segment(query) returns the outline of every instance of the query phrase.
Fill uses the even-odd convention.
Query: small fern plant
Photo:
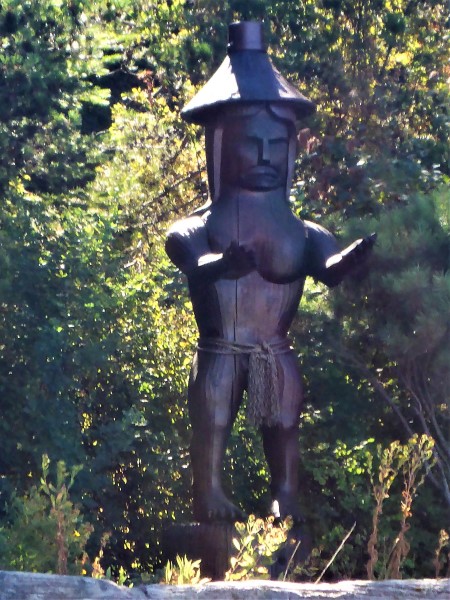
[[[184,556],[182,557],[177,555],[174,563],[168,561],[164,569],[163,579],[161,583],[169,585],[178,585],[189,584],[193,585],[206,583],[211,580],[207,578],[202,578],[200,568],[201,560],[191,560]]]

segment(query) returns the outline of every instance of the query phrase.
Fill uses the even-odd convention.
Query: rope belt
[[[197,350],[210,353],[232,355],[249,355],[248,384],[248,417],[251,423],[257,426],[264,425],[274,425],[279,422],[280,412],[280,395],[277,365],[275,355],[287,353],[291,350],[289,340],[285,339],[275,343],[262,342],[261,344],[252,344],[229,341],[219,338],[199,338]]]

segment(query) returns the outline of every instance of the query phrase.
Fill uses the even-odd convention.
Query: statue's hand
[[[243,245],[240,245],[233,240],[223,254],[223,261],[225,270],[224,277],[232,279],[237,279],[246,275],[255,269],[255,260],[254,253]]]
[[[325,270],[321,280],[331,287],[337,285],[343,278],[357,267],[363,265],[369,256],[375,243],[377,236],[376,232],[364,238],[355,241],[341,252],[332,256],[327,260]]]
[[[349,267],[357,266],[362,263],[367,259],[371,252],[377,238],[377,233],[371,233],[373,234],[357,240],[341,252],[342,260],[349,263]]]

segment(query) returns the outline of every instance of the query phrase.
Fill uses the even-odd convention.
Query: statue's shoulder
[[[336,244],[334,235],[332,233],[322,226],[307,220],[304,220],[303,223],[305,232],[305,236],[310,244],[315,245],[332,245]]]
[[[171,225],[167,232],[167,237],[181,236],[185,237],[205,229],[205,221],[208,215],[211,204],[210,200],[203,205],[184,218],[177,221]]]
[[[198,257],[210,251],[209,248],[208,236],[204,219],[199,214],[193,214],[174,223],[168,230],[166,239],[165,248],[168,255],[174,264],[180,268],[183,272],[187,272],[193,265],[197,264]]]
[[[205,224],[204,220],[201,215],[196,214],[192,214],[185,218],[181,219],[170,226],[167,232],[167,238],[170,239],[176,237],[188,238],[199,234],[201,231],[205,229]]]
[[[326,266],[326,260],[338,252],[338,248],[336,239],[332,233],[323,227],[315,223],[308,221],[304,221],[306,241],[305,268],[307,274],[325,282],[322,278],[323,273]]]

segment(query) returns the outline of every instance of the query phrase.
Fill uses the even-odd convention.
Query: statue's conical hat
[[[238,103],[269,102],[281,102],[287,104],[295,111],[297,118],[307,116],[315,111],[315,105],[303,95],[281,75],[273,65],[267,53],[263,35],[262,22],[236,22],[229,25],[229,34],[228,53],[222,64],[205,85],[184,108],[180,115],[187,121],[204,125],[221,106]]]

